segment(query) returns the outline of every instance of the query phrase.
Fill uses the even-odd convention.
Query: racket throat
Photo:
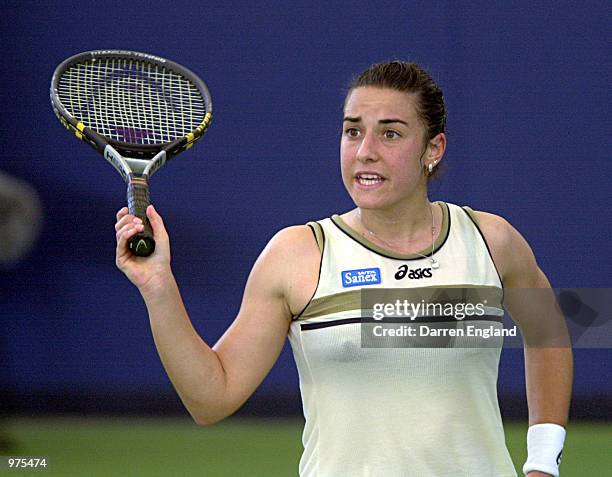
[[[165,164],[167,156],[164,150],[160,151],[151,159],[147,159],[125,158],[114,148],[110,145],[107,145],[104,150],[104,157],[119,173],[123,177],[125,182],[129,182],[131,175],[151,177],[157,170]]]

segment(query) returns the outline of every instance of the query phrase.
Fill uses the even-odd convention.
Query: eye
[[[395,139],[400,137],[400,135],[397,131],[391,130],[386,130],[384,133],[384,137],[387,139]]]
[[[348,128],[344,130],[345,134],[346,135],[350,137],[355,138],[359,136],[360,132],[357,128]]]

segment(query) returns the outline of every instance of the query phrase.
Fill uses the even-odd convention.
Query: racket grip
[[[136,256],[146,257],[152,254],[155,249],[155,243],[152,228],[146,214],[146,209],[150,204],[148,183],[146,177],[137,177],[130,176],[127,192],[127,198],[129,213],[141,219],[143,223],[144,227],[143,231],[131,237],[128,241],[128,249]]]

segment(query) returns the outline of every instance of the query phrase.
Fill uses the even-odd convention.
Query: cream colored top
[[[453,204],[439,203],[443,210],[443,222],[433,255],[441,267],[431,270],[430,257],[390,253],[367,241],[336,216],[311,224],[321,241],[322,255],[319,282],[312,300],[290,326],[289,338],[299,373],[301,394],[306,422],[303,434],[304,451],[298,468],[302,477],[438,476],[459,477],[497,477],[516,476],[505,442],[496,389],[501,341],[494,347],[450,347],[450,342],[442,341],[441,347],[381,348],[362,348],[362,316],[371,316],[371,310],[361,310],[362,291],[403,287],[418,296],[420,292],[445,287],[492,291],[496,298],[487,304],[487,319],[501,316],[502,284],[482,235],[466,211]],[[398,273],[403,265],[407,267],[406,274]],[[432,248],[421,253],[430,256]]]

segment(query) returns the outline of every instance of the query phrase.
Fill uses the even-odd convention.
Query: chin
[[[361,209],[386,209],[393,206],[394,202],[390,200],[387,193],[380,193],[383,191],[364,191],[352,187],[350,188],[346,188],[354,204]]]
[[[391,204],[387,201],[379,198],[369,197],[365,198],[363,197],[354,197],[353,195],[352,199],[356,206],[362,209],[384,209],[388,208]]]

